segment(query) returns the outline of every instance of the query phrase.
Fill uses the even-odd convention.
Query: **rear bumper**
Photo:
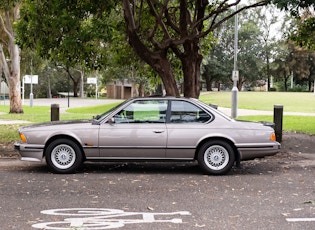
[[[270,156],[274,155],[279,152],[281,148],[281,144],[277,142],[273,143],[271,143],[259,145],[251,145],[241,146],[243,145],[237,146],[237,147],[240,157],[240,159],[241,161],[246,160],[251,160],[257,158],[261,158],[266,156]]]
[[[30,144],[17,142],[15,143],[14,144],[14,148],[19,152],[20,158],[21,160],[26,161],[42,161],[43,157],[43,155],[44,145],[40,145]]]

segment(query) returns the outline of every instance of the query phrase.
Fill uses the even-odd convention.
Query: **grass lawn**
[[[273,111],[273,105],[284,105],[284,111],[291,112],[304,112],[315,113],[315,97],[314,93],[310,93],[278,92],[238,92],[238,108],[247,109],[260,110]],[[209,104],[216,104],[221,107],[231,108],[231,92],[211,92],[202,94],[199,99]]]
[[[315,97],[313,93],[296,93],[274,92],[239,92],[238,97],[238,108],[243,109],[263,110],[272,111],[275,104],[279,104],[284,106],[284,111],[291,112],[315,113]],[[9,109],[9,105],[0,105],[0,119],[19,120],[24,120],[32,122],[43,122],[50,121],[50,106],[35,106],[31,108],[27,106],[23,106],[24,114],[8,114]],[[283,131],[293,131],[315,135],[315,116],[289,116],[285,115],[283,119]],[[67,113],[60,113],[60,120],[86,119],[90,119],[94,116],[103,112],[117,105],[117,103],[110,104],[67,109]],[[220,107],[231,107],[231,92],[211,92],[207,93],[203,93],[199,99],[208,104],[216,104]],[[17,128],[22,124],[16,124],[12,125],[0,125],[0,143],[8,143],[18,139]],[[248,116],[244,117],[238,117],[238,119],[256,121],[273,121],[273,116]]]

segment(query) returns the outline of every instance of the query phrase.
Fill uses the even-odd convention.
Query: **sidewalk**
[[[51,99],[33,99],[33,106],[50,106],[53,104],[59,104],[60,111],[61,113],[65,112],[68,108],[72,108],[90,106],[113,103],[118,102],[123,100],[107,99],[92,99],[70,98],[68,102],[68,98],[55,98]],[[249,109],[237,109],[237,115],[240,116],[266,115],[273,115],[273,111],[247,110]],[[0,125],[7,124],[14,124],[31,123],[27,121],[15,120],[6,120],[0,119]],[[284,110],[284,115],[305,116],[315,116],[315,113],[311,113],[289,112],[285,112]],[[231,116],[231,109],[229,108],[218,107],[218,110],[224,113],[229,116]],[[29,106],[30,104],[29,100],[25,100],[23,106]],[[69,102],[69,107],[67,106]],[[0,115],[4,113],[0,113]]]

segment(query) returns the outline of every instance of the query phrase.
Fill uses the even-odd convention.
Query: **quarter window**
[[[170,122],[173,123],[204,123],[210,120],[211,116],[203,110],[196,106],[188,102],[184,101],[172,101],[171,106],[171,111]]]

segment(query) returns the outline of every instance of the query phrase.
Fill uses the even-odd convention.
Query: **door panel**
[[[167,135],[165,124],[109,124],[108,123],[101,125],[99,135],[100,157],[126,158],[165,158]]]

